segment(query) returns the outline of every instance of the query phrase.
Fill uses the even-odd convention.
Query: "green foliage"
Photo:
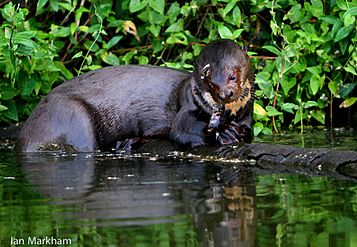
[[[286,0],[270,1],[262,0],[248,1],[226,0],[194,0],[186,2],[169,0],[124,0],[120,1],[98,0],[39,0],[36,6],[27,4],[20,6],[9,3],[0,10],[3,18],[0,29],[0,73],[4,75],[0,81],[0,121],[12,122],[25,119],[42,95],[47,94],[54,86],[75,75],[105,66],[123,64],[153,64],[189,70],[193,69],[194,59],[199,53],[204,44],[220,38],[229,38],[249,47],[249,54],[256,70],[257,96],[254,115],[256,122],[254,132],[268,134],[283,128],[298,126],[303,130],[303,125],[326,125],[326,112],[332,118],[331,103],[345,108],[353,107],[356,101],[355,79],[357,75],[356,23],[357,5],[355,1],[340,0],[324,2],[317,0],[302,3],[296,0]]]
[[[355,103],[352,96],[355,85],[357,59],[356,40],[356,17],[357,3],[341,1],[323,3],[319,0],[313,0],[302,5],[296,1],[282,1],[272,2],[269,11],[271,15],[270,24],[272,31],[271,44],[262,47],[277,56],[275,61],[266,61],[266,65],[256,75],[259,89],[257,95],[262,106],[267,103],[266,110],[269,117],[269,105],[273,106],[276,110],[285,114],[275,115],[274,120],[280,129],[283,125],[300,125],[302,130],[305,123],[325,124],[325,115],[334,99],[341,99],[345,100],[340,107],[350,107]],[[270,119],[265,118],[266,123],[270,124]]]

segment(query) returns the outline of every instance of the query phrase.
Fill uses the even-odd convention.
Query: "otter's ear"
[[[210,64],[207,64],[202,68],[201,73],[201,79],[205,79],[204,78],[209,76],[210,72]]]

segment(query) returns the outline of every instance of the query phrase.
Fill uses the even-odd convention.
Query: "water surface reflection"
[[[255,178],[252,172],[246,169],[237,170],[231,169],[226,169],[212,163],[182,161],[178,162],[152,161],[148,159],[125,159],[115,156],[103,157],[84,155],[64,156],[58,155],[26,156],[21,159],[27,180],[43,195],[50,199],[50,204],[66,206],[75,206],[76,210],[66,210],[53,214],[55,218],[76,221],[88,220],[97,227],[118,226],[138,226],[171,224],[175,232],[176,223],[185,223],[189,225],[190,231],[185,233],[194,238],[185,240],[196,244],[222,246],[254,246],[255,232]],[[166,229],[169,242],[177,239],[177,233],[170,236],[170,229]]]
[[[137,157],[114,154],[89,154],[71,155],[55,154],[29,155],[16,158],[10,147],[0,149],[0,246],[9,246],[10,237],[20,238],[52,236],[56,238],[72,238],[72,246],[357,246],[357,185],[355,181],[344,181],[323,176],[319,177],[310,177],[299,174],[277,174],[272,171],[253,170],[238,163],[227,164],[187,159],[159,159],[149,156]]]

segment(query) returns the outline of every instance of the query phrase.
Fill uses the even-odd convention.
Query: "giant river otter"
[[[133,65],[109,67],[87,73],[64,83],[57,87],[40,102],[22,128],[17,144],[17,150],[24,152],[34,152],[55,147],[61,150],[70,147],[79,152],[89,152],[97,150],[108,150],[116,147],[130,149],[132,144],[145,138],[156,137],[168,138],[180,145],[193,147],[202,145],[218,143],[222,145],[243,142],[250,142],[252,138],[252,122],[254,83],[254,75],[245,52],[231,40],[219,40],[205,47],[197,59],[196,66],[193,74],[178,70],[153,66],[145,66]]]

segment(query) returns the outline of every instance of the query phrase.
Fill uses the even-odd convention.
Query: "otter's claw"
[[[222,132],[217,132],[216,135],[217,141],[222,145],[229,145],[241,142],[243,141],[241,137],[237,131],[234,127],[230,127]]]
[[[134,149],[137,148],[144,143],[144,140],[141,138],[130,138],[122,141],[117,141],[116,145],[116,149],[117,151],[121,150],[130,151],[134,148]]]

